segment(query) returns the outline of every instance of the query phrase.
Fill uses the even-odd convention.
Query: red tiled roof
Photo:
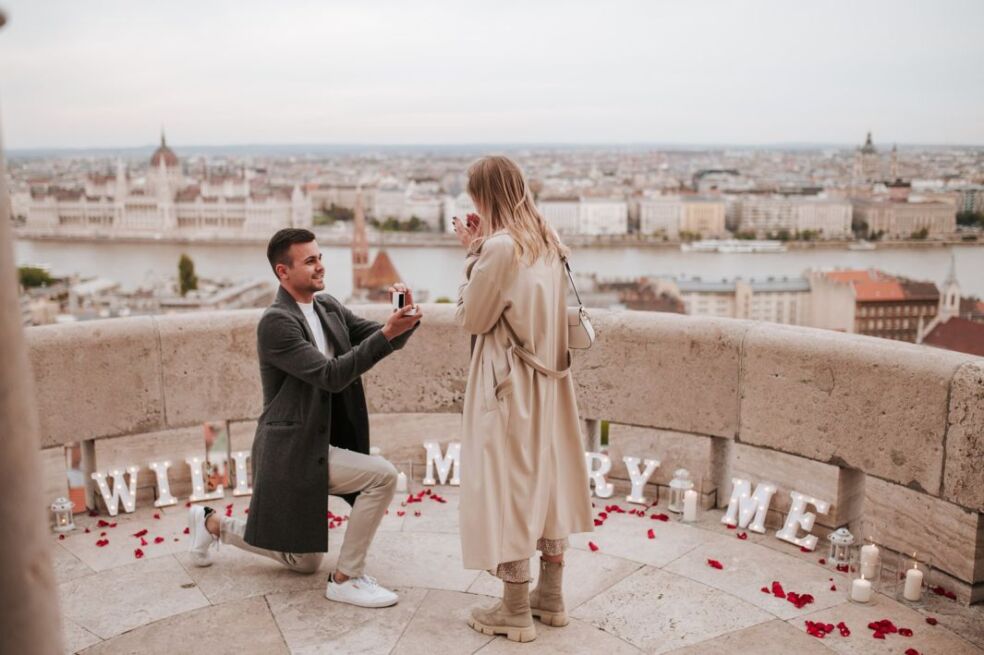
[[[952,317],[946,321],[939,324],[924,338],[923,342],[932,346],[979,356],[984,356],[984,324],[956,317]]]
[[[897,301],[904,300],[932,300],[940,298],[936,285],[930,282],[919,282],[893,276],[874,269],[865,270],[842,270],[825,272],[825,276],[833,281],[852,284],[855,290],[856,301],[865,302]]]
[[[856,300],[861,301],[877,301],[904,300],[906,296],[901,284],[893,280],[891,281],[876,281],[854,282]]]
[[[379,250],[370,268],[365,272],[365,276],[363,280],[363,288],[372,289],[386,288],[400,281],[400,277],[385,250]]]

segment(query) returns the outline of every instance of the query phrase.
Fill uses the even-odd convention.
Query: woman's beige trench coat
[[[567,282],[562,261],[543,257],[531,266],[516,258],[512,237],[503,231],[487,239],[478,254],[470,254],[466,261],[466,280],[459,292],[456,319],[475,338],[464,402],[461,471],[460,526],[464,566],[468,569],[493,569],[500,563],[528,559],[535,554],[537,538],[558,539],[593,529],[591,502],[573,382],[569,369],[566,299]]]

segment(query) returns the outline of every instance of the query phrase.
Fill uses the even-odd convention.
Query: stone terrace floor
[[[395,500],[370,552],[368,573],[400,593],[400,603],[392,608],[372,610],[331,603],[323,595],[326,577],[337,555],[344,528],[331,531],[331,551],[319,573],[308,576],[291,573],[266,559],[223,545],[210,569],[191,566],[186,551],[184,503],[160,511],[147,506],[113,519],[118,527],[97,528],[98,518],[79,516],[79,529],[62,540],[51,536],[63,616],[66,653],[334,653],[414,653],[433,654],[522,652],[627,654],[634,653],[802,653],[904,653],[911,647],[924,654],[984,653],[984,607],[966,608],[937,596],[918,612],[879,594],[873,606],[859,606],[846,601],[847,580],[817,563],[821,555],[803,553],[771,536],[751,533],[745,541],[719,523],[720,511],[706,512],[696,527],[615,513],[593,534],[573,537],[564,587],[572,623],[563,629],[537,625],[538,640],[525,645],[477,634],[464,623],[470,607],[490,603],[501,587],[489,574],[462,570],[459,551],[456,489],[437,487],[447,504],[428,500],[403,507]],[[801,609],[760,590],[776,579],[789,591],[813,594],[815,602]],[[893,634],[884,640],[874,640],[868,622],[886,618],[915,632],[911,638]],[[835,633],[821,640],[806,634],[804,620],[848,624],[850,637]],[[229,499],[234,516],[244,518],[248,498]],[[134,557],[140,539],[130,535],[146,528],[144,557]],[[332,511],[347,514],[347,505],[332,498]],[[95,545],[103,530],[110,543],[103,548]],[[723,571],[708,567],[708,558],[722,562]],[[617,500],[594,500],[599,509]],[[939,625],[928,625],[925,617],[938,617]]]

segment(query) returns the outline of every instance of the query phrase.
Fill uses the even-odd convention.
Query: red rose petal
[[[190,531],[188,527],[185,527],[183,531],[183,534],[189,534]]]
[[[185,505],[186,508],[190,508],[192,504],[191,501],[187,501]]]
[[[154,515],[153,513],[153,518],[159,520],[161,517],[159,513],[155,513]]]
[[[65,535],[64,534],[60,534],[58,538],[59,540],[63,540],[65,539]]]
[[[836,584],[832,584],[830,587],[830,591],[836,592],[837,591],[837,587]]]
[[[920,655],[919,651],[913,648],[909,648],[903,653],[906,655]]]
[[[101,528],[109,526],[109,522],[108,522],[103,519],[99,519],[97,522],[97,526]]]
[[[419,511],[415,511],[414,514],[415,517],[419,517],[423,515],[422,514],[421,511],[417,510]]]
[[[878,639],[882,639],[884,641],[885,637],[884,633],[877,631],[873,633],[873,638]]]
[[[597,527],[603,526],[604,522],[602,520],[598,519],[594,519],[594,526]]]
[[[147,546],[148,544],[148,543],[142,536],[140,539],[140,545],[143,546]]]
[[[726,529],[731,530],[735,530],[737,527],[737,525],[726,524]]]
[[[655,533],[653,529],[649,529],[647,532],[647,537],[650,539],[655,539]]]
[[[113,528],[117,527],[117,522],[113,522],[108,524],[108,527]]]
[[[812,552],[812,549],[805,547],[800,547],[800,551],[806,553]]]
[[[822,565],[826,565],[826,563],[827,563],[825,558],[821,558],[817,561]]]
[[[926,623],[930,625],[934,625],[934,626],[938,624],[938,619],[937,619],[933,617],[926,617]]]
[[[136,559],[141,559],[144,555],[143,551],[139,548],[135,549],[134,554],[134,555]]]
[[[913,632],[911,629],[907,628],[899,628],[897,633],[901,636],[906,637],[911,637],[913,636]]]
[[[588,543],[589,549],[593,552],[597,552],[600,548],[593,542],[589,541]]]
[[[767,594],[771,594],[771,593],[768,587],[763,587],[765,586],[761,587],[760,591]]]
[[[148,529],[143,529],[133,534],[132,536],[137,537],[142,537],[148,533]]]
[[[722,564],[718,561],[713,559],[707,559],[707,564],[712,568],[720,570],[724,568]]]
[[[402,517],[405,516],[406,512],[402,510],[396,512],[398,517]]]
[[[103,531],[99,533],[101,537],[105,537],[107,533],[104,531]]]
[[[779,598],[786,598],[785,592],[781,584],[777,581],[773,581],[771,587],[773,595]]]
[[[84,529],[84,533],[88,534],[88,533],[92,532],[89,530],[91,529],[87,527]]]
[[[748,536],[747,532],[741,532],[736,534],[736,537],[740,540],[747,540]]]
[[[101,539],[97,540],[96,545],[98,547],[104,547],[109,544],[109,540],[107,539]]]
[[[157,537],[155,537],[154,542],[155,544],[159,544],[163,542],[164,542],[164,538],[159,536]]]
[[[651,519],[666,522],[670,521],[669,520],[669,516],[663,513],[658,513],[660,514],[655,514],[650,517]]]

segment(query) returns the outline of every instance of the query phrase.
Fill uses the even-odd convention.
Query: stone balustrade
[[[582,418],[612,421],[609,454],[661,458],[663,465],[651,482],[665,487],[675,467],[685,466],[702,477],[706,504],[726,505],[733,475],[777,483],[771,523],[781,522],[792,488],[831,501],[831,512],[818,518],[818,534],[846,524],[856,533],[873,534],[881,544],[898,551],[931,552],[947,584],[964,602],[984,600],[984,359],[892,341],[774,324],[651,313],[593,311],[598,340],[591,350],[574,354],[574,372]],[[252,421],[262,410],[254,328],[261,312],[251,310],[133,318],[34,328],[26,332],[36,382],[43,448],[55,453],[64,443],[175,430],[213,420]],[[381,362],[366,378],[371,413],[452,413],[461,411],[470,341],[454,324],[452,305],[427,305],[425,322],[406,349]],[[364,315],[381,320],[389,309],[376,305],[358,309]],[[617,464],[612,475],[625,477]]]

